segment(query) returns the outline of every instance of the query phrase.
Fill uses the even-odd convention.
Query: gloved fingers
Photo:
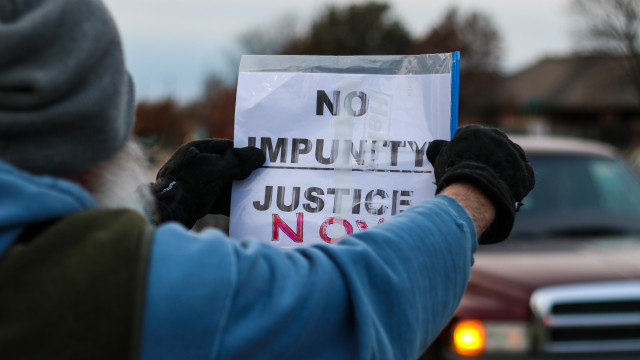
[[[427,158],[431,164],[435,166],[435,163],[438,156],[442,150],[446,145],[449,141],[441,140],[432,140],[434,141],[430,142],[427,148],[427,153],[426,151]]]
[[[516,143],[512,142],[509,138],[509,141],[522,160],[528,162],[528,159],[525,152],[522,148],[521,146]]]
[[[527,173],[527,177],[529,180],[529,189],[527,190],[531,191],[534,188],[535,184],[535,173],[533,169],[528,160],[527,159],[526,165],[525,163]]]
[[[216,214],[229,216],[231,203],[232,183],[233,180],[242,180],[248,177],[251,173],[265,162],[265,157],[263,152],[259,148],[251,147],[235,148],[226,152],[217,169],[219,172],[220,176],[212,177],[210,185],[219,190],[217,197],[210,197],[214,200],[208,213],[211,214]]]
[[[228,150],[233,148],[233,141],[226,139],[206,139],[202,140],[198,140],[190,142],[185,144],[196,149],[201,153],[210,154],[222,154]]]
[[[488,128],[477,125],[468,125],[457,130],[453,140],[458,142],[462,141],[466,142],[497,146],[503,146],[507,145],[519,155],[521,159],[526,160],[526,154],[522,148],[511,140],[506,133],[496,128]]]
[[[159,170],[156,176],[156,180],[163,178],[171,177],[177,172],[186,167],[199,155],[199,151],[195,148],[191,146],[186,146],[189,144],[184,144],[178,148],[170,158]]]
[[[201,154],[193,164],[195,168],[200,169],[199,177],[207,183],[211,185],[221,183],[229,182],[233,180],[242,180],[248,177],[251,173],[265,162],[265,156],[261,149],[253,147],[247,147],[243,148],[233,148],[226,151],[223,155],[211,154]]]
[[[231,180],[242,180],[246,178],[256,169],[263,165],[266,160],[265,154],[261,149],[254,147],[245,147],[243,148],[235,148],[231,150],[235,158],[238,159],[240,166],[236,169],[239,171],[231,173]]]
[[[221,186],[220,192],[218,196],[214,201],[209,211],[209,214],[222,215],[230,216],[232,182],[226,182]]]
[[[495,135],[501,137],[506,140],[507,144],[509,144],[514,151],[519,155],[522,160],[526,160],[526,156],[525,152],[521,147],[521,146],[514,142],[509,138],[507,134],[500,130],[495,128],[483,128],[487,130],[488,130]],[[481,129],[482,129],[482,127],[475,125],[472,127],[477,127]]]
[[[533,169],[527,159],[523,160],[524,166],[524,170],[526,174],[525,178],[523,182],[527,182],[522,185],[522,192],[516,195],[516,201],[521,202],[528,193],[534,188],[535,184],[535,174]]]
[[[219,214],[229,216],[230,212],[232,185],[232,180],[242,180],[248,177],[252,172],[263,164],[266,159],[262,150],[255,147],[246,147],[242,148],[235,148],[226,152],[221,162],[221,168],[219,168],[221,177],[216,179],[217,187],[220,191],[217,197],[210,208],[209,213],[214,214]]]
[[[189,228],[197,220],[213,209],[216,213],[229,214],[231,181],[243,179],[249,176],[252,171],[264,163],[265,157],[261,149],[253,148],[234,149],[232,140],[219,140],[211,139],[191,142],[181,146],[160,170],[157,176],[157,188],[166,185],[166,191],[162,189],[154,193],[159,204],[162,219],[179,221]]]
[[[454,137],[448,142],[440,140],[431,142],[427,150],[427,158],[434,166],[434,172],[438,193],[450,184],[457,182],[466,182],[475,186],[486,195],[493,204],[496,211],[496,218],[479,240],[481,244],[498,242],[506,238],[512,229],[515,213],[521,204],[522,199],[531,191],[535,184],[535,175],[524,151],[519,145],[515,143],[502,131],[475,125],[470,125],[458,129]]]

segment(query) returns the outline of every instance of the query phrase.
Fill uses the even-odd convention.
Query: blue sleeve
[[[157,230],[151,255],[141,353],[142,359],[258,359],[267,358],[290,359],[394,359],[416,358],[453,315],[466,285],[477,244],[475,230],[468,214],[455,200],[446,196],[440,196],[415,206],[384,223],[331,245],[282,250],[260,242],[230,240],[221,232],[212,230],[199,234],[189,233],[178,225],[164,225]]]

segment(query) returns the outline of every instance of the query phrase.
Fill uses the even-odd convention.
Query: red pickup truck
[[[614,149],[599,143],[563,138],[513,136],[513,140],[525,149],[535,170],[537,179],[536,187],[524,201],[524,206],[516,216],[516,223],[510,238],[499,244],[482,246],[476,254],[468,287],[454,318],[424,355],[422,359],[584,359],[640,359],[640,182],[638,176],[619,158]]]

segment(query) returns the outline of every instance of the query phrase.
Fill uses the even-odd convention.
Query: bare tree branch
[[[579,33],[585,41],[581,50],[627,56],[627,70],[633,82],[640,99],[640,1],[636,0],[573,0],[572,5],[572,10],[582,21]]]

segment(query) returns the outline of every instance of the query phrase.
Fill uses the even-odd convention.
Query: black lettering
[[[364,164],[364,152],[366,145],[367,140],[360,140],[359,150],[357,152],[354,148],[352,142],[352,148],[351,153],[353,157],[357,164],[362,165]]]
[[[343,195],[349,195],[350,193],[350,189],[346,188],[328,188],[327,190],[327,194],[334,195],[334,202],[333,213],[341,213],[342,199]]]
[[[261,205],[259,201],[254,201],[253,204],[254,208],[259,211],[264,211],[270,208],[272,200],[272,198],[273,186],[266,186],[265,189],[265,197],[263,205],[262,203]]]
[[[377,144],[377,140],[372,140],[371,143],[371,150],[370,148],[371,159],[374,163],[377,158],[377,151],[376,153],[377,148],[379,145]]]
[[[299,154],[308,154],[311,150],[311,142],[309,139],[296,138],[292,139],[292,144],[291,163],[297,163],[299,158]]]
[[[354,189],[352,207],[352,214],[360,214],[361,202],[360,200],[361,196],[361,189]]]
[[[418,167],[422,167],[424,162],[424,157],[425,153],[428,143],[425,142],[420,148],[417,143],[418,142],[412,141],[408,141],[409,145],[411,148],[415,153],[415,166]]]
[[[375,207],[372,205],[374,196],[377,196],[383,199],[387,198],[388,196],[386,192],[380,189],[376,189],[378,190],[373,190],[368,193],[365,199],[365,208],[370,214],[375,215],[383,215],[388,207],[380,203],[379,206]]]
[[[300,187],[293,187],[291,204],[287,205],[284,204],[285,188],[284,186],[278,186],[277,195],[277,206],[281,211],[290,212],[296,210],[299,204],[300,194]]]
[[[323,105],[325,105],[332,115],[337,116],[339,112],[338,106],[339,102],[340,95],[340,91],[333,91],[333,103],[329,98],[325,91],[321,90],[317,90],[316,115],[324,115],[324,110]]]
[[[383,145],[384,146],[386,147],[390,145],[391,147],[391,158],[390,165],[393,166],[397,166],[398,157],[398,153],[399,147],[405,147],[407,142],[403,141],[388,141],[390,142],[385,141]]]
[[[344,106],[345,110],[349,116],[353,116],[355,117],[360,116],[366,113],[368,106],[368,98],[365,92],[357,91],[353,91],[346,95],[344,102]],[[360,99],[360,108],[356,110],[353,107],[353,101],[356,97]]]
[[[310,203],[303,204],[304,210],[310,213],[316,213],[322,211],[324,207],[324,200],[317,195],[324,195],[323,189],[316,187],[309,187],[305,192],[305,197]],[[314,204],[317,206],[313,207],[310,205]]]
[[[402,190],[400,195],[404,197],[409,197],[413,196],[413,191],[403,190]],[[400,200],[400,205],[409,206],[411,205],[411,201],[410,199],[408,200]]]
[[[409,198],[413,196],[413,191],[403,190],[401,191],[395,190],[393,191],[392,206],[392,210],[391,215],[393,216],[399,213],[405,211],[401,209],[398,210],[398,205],[403,206],[411,206],[411,199],[402,199],[399,197],[409,197]]]
[[[399,192],[398,190],[394,190],[392,194],[392,206],[391,215],[394,216],[396,215],[397,207],[398,196]]]
[[[270,137],[261,137],[261,150],[267,154],[270,162],[276,162],[279,154],[281,164],[286,162],[287,146],[288,142],[286,138],[277,138],[275,149],[272,144],[272,141]]]
[[[316,144],[316,149],[315,156],[317,161],[321,164],[330,164],[334,163],[335,159],[338,154],[339,148],[339,140],[333,140],[331,148],[331,154],[329,158],[324,157],[324,139],[317,139]]]

